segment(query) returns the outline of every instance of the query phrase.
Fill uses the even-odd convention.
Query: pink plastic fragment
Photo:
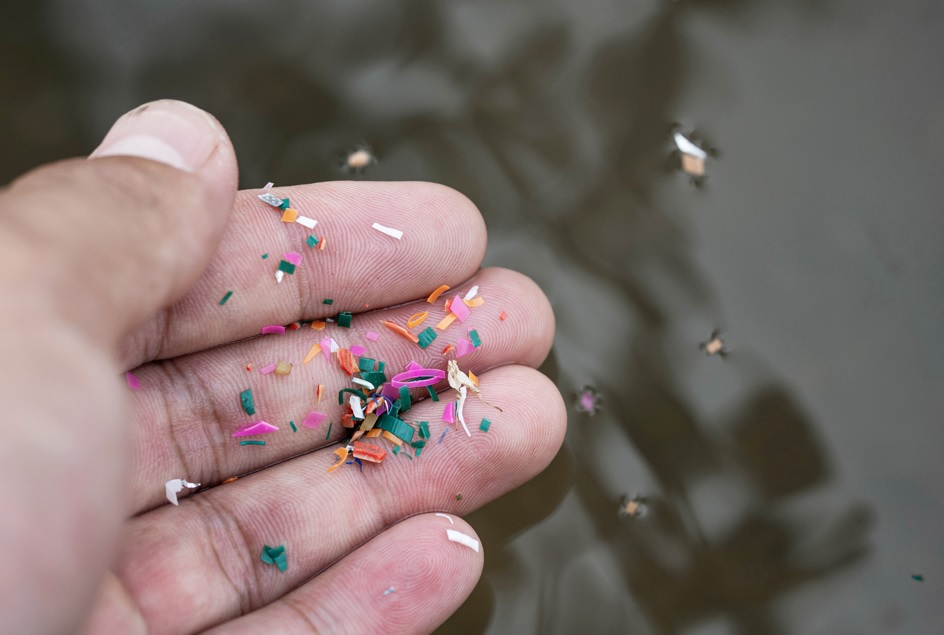
[[[379,334],[376,332],[372,331],[368,331],[365,335],[366,339],[370,340],[371,341],[375,341],[379,338]]]
[[[140,390],[140,383],[138,378],[134,374],[130,372],[126,372],[126,381],[129,387],[134,390]]]
[[[283,255],[283,259],[297,266],[301,265],[302,261],[302,256],[297,252],[288,252]]]
[[[261,374],[266,374],[266,375],[271,373],[277,368],[277,364],[276,363],[272,363],[270,364],[265,366],[260,369]]]
[[[411,360],[406,367],[407,370],[410,371],[422,368],[420,364],[414,360]]]
[[[406,371],[393,377],[390,383],[394,388],[398,389],[401,387],[423,387],[436,384],[445,378],[445,373],[443,370],[431,368],[414,368],[416,369]]]
[[[470,314],[470,310],[459,295],[456,295],[450,306],[450,311],[458,318],[460,322],[464,322]]]
[[[354,345],[349,348],[350,352],[355,356],[359,357],[363,356],[366,352],[366,348],[362,346],[358,345]]]
[[[262,334],[284,334],[286,330],[284,326],[278,325],[268,325],[262,328]]]
[[[310,412],[303,421],[302,426],[310,428],[317,429],[327,415],[317,412]]]
[[[255,435],[278,431],[279,428],[264,421],[253,422],[255,423],[246,424],[240,428],[231,435],[233,437],[238,437]]]
[[[444,410],[442,418],[444,422],[449,423],[455,423],[455,403],[451,402],[447,404]]]
[[[458,359],[474,350],[474,346],[469,338],[461,337],[457,345],[456,352],[456,358]]]
[[[326,359],[330,361],[332,352],[331,345],[332,341],[331,338],[325,338],[320,341],[320,345],[324,354]]]

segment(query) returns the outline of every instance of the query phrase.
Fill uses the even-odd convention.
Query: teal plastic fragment
[[[310,235],[306,240],[306,244],[311,248],[313,248],[317,246],[319,242],[317,238],[313,235]]]
[[[413,448],[420,449],[426,446],[426,440],[417,440],[410,443]]]
[[[436,339],[437,335],[432,327],[428,327],[418,335],[419,344],[421,348],[425,349]]]
[[[419,448],[415,450],[415,455],[417,458],[420,457],[422,450],[422,448]]]
[[[472,330],[468,333],[474,348],[480,347],[482,343],[477,330]]]
[[[480,430],[487,433],[491,424],[491,421],[485,418],[483,418],[480,424]]]
[[[330,436],[333,425],[333,421],[332,421],[330,422],[329,423],[329,427],[326,435],[325,440],[328,440]]]
[[[263,446],[267,443],[262,440],[243,440],[239,442],[241,446],[254,445],[258,445]]]
[[[378,371],[383,372],[384,372],[385,368],[385,363],[384,361],[380,361],[379,363],[378,361]]]
[[[290,200],[287,198],[283,199],[282,200],[282,204],[280,205],[280,209],[284,211],[285,210],[290,207]]]
[[[352,321],[352,313],[348,312],[343,312],[338,314],[337,319],[337,324],[342,327],[346,328],[350,328]]]
[[[278,269],[288,274],[294,274],[296,267],[294,264],[285,260],[281,260],[279,264]]]
[[[393,450],[393,454],[397,455],[400,451],[400,446],[394,446]]]
[[[251,389],[247,389],[240,393],[240,400],[242,407],[247,414],[251,415],[255,414],[254,402]]]
[[[290,421],[290,425],[293,431],[293,432],[297,432],[297,428],[293,421]]]
[[[367,357],[362,357],[359,359],[358,366],[361,372],[373,372],[375,364],[375,360]]]
[[[343,395],[348,392],[354,394],[358,396],[365,402],[369,399],[366,394],[360,390],[352,388],[344,388],[339,391],[338,396],[338,401],[339,405],[344,405],[344,399]]]
[[[415,431],[409,424],[394,416],[385,413],[379,417],[375,427],[377,427],[392,434],[407,443],[411,443],[413,439]]]
[[[220,299],[219,305],[225,305],[226,303],[233,294],[234,292],[231,290],[225,294],[221,300]]]
[[[277,547],[271,547],[267,545],[264,545],[260,559],[263,562],[267,564],[273,564],[277,566],[279,571],[283,572],[287,570],[287,558],[285,546],[281,545]]]
[[[412,402],[409,389],[405,386],[399,388],[400,399],[398,400],[401,404],[400,412],[405,412],[409,410],[412,404]]]
[[[420,436],[424,439],[429,439],[430,437],[429,425],[427,421],[420,421],[419,424],[419,432]]]
[[[401,403],[399,399],[398,399],[390,406],[389,413],[392,417],[398,417],[401,407]]]
[[[326,305],[332,305],[334,301],[332,298],[326,298],[324,299],[323,300],[323,304]]]
[[[367,381],[375,386],[380,386],[385,383],[386,383],[387,379],[386,375],[380,371],[370,371],[368,372],[361,372],[361,378]]]
[[[268,255],[270,254],[266,253],[261,256],[262,259],[266,259],[270,256]]]
[[[431,398],[433,402],[438,402],[439,398],[437,393],[431,385],[426,387]]]

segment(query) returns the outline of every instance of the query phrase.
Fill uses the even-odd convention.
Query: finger
[[[479,267],[485,252],[486,230],[478,210],[466,197],[447,187],[428,183],[390,183],[337,182],[274,189],[280,197],[289,198],[293,207],[319,221],[314,230],[281,220],[281,211],[258,200],[259,189],[240,193],[219,251],[201,280],[186,297],[135,332],[124,345],[128,368],[153,359],[172,357],[259,334],[261,326],[323,317],[398,304],[424,297],[440,284],[457,285],[472,275]],[[279,284],[274,277],[284,253],[295,252],[303,258],[300,265]],[[405,232],[399,241],[372,228],[374,222]],[[310,248],[305,241],[311,235],[325,242]],[[222,307],[220,301],[230,290],[233,294]]]
[[[447,539],[447,530],[458,531],[479,543],[478,537],[466,522],[450,515],[425,514],[407,519],[383,532],[302,587],[270,605],[212,631],[234,635],[277,631],[284,635],[310,635],[316,633],[430,633],[447,619],[467,598],[481,575],[484,557],[481,548],[477,551]]]
[[[117,573],[142,612],[152,632],[160,633],[208,627],[250,612],[276,600],[401,519],[415,514],[439,510],[458,514],[469,512],[533,477],[548,464],[562,443],[566,416],[560,396],[553,384],[539,372],[516,365],[487,372],[481,379],[491,398],[508,406],[500,413],[477,401],[466,401],[467,421],[476,423],[486,417],[493,421],[488,433],[477,430],[469,438],[454,430],[439,444],[442,424],[434,425],[432,439],[420,458],[391,455],[379,465],[345,466],[330,474],[325,472],[334,455],[327,449],[300,457],[187,499],[178,508],[164,507],[130,521]],[[291,567],[278,575],[258,561],[264,545],[286,545]],[[411,417],[433,421],[441,405],[426,400],[414,407]]]
[[[426,367],[445,368],[446,362],[440,351],[474,328],[483,345],[460,360],[462,368],[479,374],[493,367],[514,363],[537,367],[545,358],[551,345],[554,327],[553,314],[544,293],[526,276],[504,269],[487,269],[453,292],[463,296],[468,288],[476,284],[486,305],[474,308],[465,323],[452,324],[425,350],[379,325],[386,318],[405,325],[407,316],[420,311],[430,311],[430,317],[414,331],[439,322],[445,314],[443,303],[430,304],[425,301],[355,317],[351,329],[335,328],[319,332],[307,327],[278,336],[266,336],[139,369],[142,390],[134,395],[135,425],[133,429],[134,461],[138,467],[131,484],[137,512],[164,503],[163,483],[176,477],[210,486],[235,475],[240,475],[326,444],[329,422],[334,422],[332,439],[342,435],[338,390],[353,385],[334,358],[329,362],[321,353],[308,364],[299,363],[326,333],[346,348],[352,343],[367,345],[367,357],[384,361],[388,378],[392,378],[414,359]],[[258,438],[266,440],[265,447],[244,447],[231,435],[239,426],[262,419],[281,429]],[[258,369],[268,362],[281,360],[295,363],[289,376],[262,375]],[[305,417],[311,410],[328,415],[320,428],[313,430],[301,426]],[[252,391],[256,413],[251,417],[242,409],[238,394],[249,387]],[[317,404],[316,385],[326,385],[324,403]],[[365,339],[364,332],[375,328],[380,336],[376,343]],[[412,390],[414,400],[429,396],[425,389]],[[244,370],[248,361],[254,365],[252,373]],[[299,432],[293,432],[288,421],[294,421]],[[502,312],[514,317],[501,321]],[[440,422],[444,401],[435,420]]]
[[[199,273],[206,250],[211,250],[230,208],[236,180],[235,157],[222,128],[205,113],[179,103],[159,102],[126,115],[116,124],[98,153],[132,155],[68,161],[41,168],[21,178],[0,195],[0,281],[8,303],[0,314],[0,401],[4,408],[0,462],[7,489],[3,505],[11,511],[0,525],[1,544],[17,546],[7,554],[4,567],[17,573],[14,585],[0,586],[0,632],[65,632],[87,607],[112,550],[121,518],[126,459],[123,410],[126,396],[114,378],[114,349],[122,334],[153,311],[180,295]],[[22,606],[47,604],[50,596],[57,598],[47,610],[23,616]]]

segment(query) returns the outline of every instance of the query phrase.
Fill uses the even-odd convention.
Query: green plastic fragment
[[[417,458],[420,457],[422,450],[422,448],[419,448],[415,450],[415,455]]]
[[[266,259],[270,256],[268,255],[270,254],[266,253],[261,256],[262,259]]]
[[[424,439],[429,439],[430,437],[429,425],[427,421],[419,421],[419,432],[420,436]]]
[[[386,375],[380,371],[366,371],[361,373],[361,378],[367,381],[375,386],[379,386],[386,383],[387,379]]]
[[[323,304],[326,305],[332,305],[334,301],[332,298],[326,298],[324,299],[323,300]]]
[[[279,208],[283,211],[290,207],[290,200],[287,198],[283,199],[282,198],[282,203]]]
[[[363,372],[373,372],[375,364],[375,360],[367,357],[361,357],[358,363],[359,370]]]
[[[457,493],[455,496],[455,498],[457,501],[461,501],[463,497],[461,493]]]
[[[329,422],[329,427],[326,435],[325,440],[328,440],[330,436],[332,427],[333,427],[333,421]]]
[[[290,421],[290,425],[293,431],[293,432],[297,432],[297,428],[293,421]]]
[[[414,429],[408,424],[395,416],[385,413],[379,417],[376,427],[388,432],[407,443],[411,443],[415,433]]]
[[[421,348],[425,349],[436,339],[437,335],[432,327],[428,327],[418,335],[419,342],[418,342]]]
[[[240,441],[240,446],[255,445],[259,445],[263,446],[266,445],[266,442],[262,440],[244,440]]]
[[[279,264],[278,269],[288,274],[294,274],[296,267],[294,264],[285,260],[281,260]]]
[[[411,446],[414,448],[419,449],[424,448],[426,444],[426,440],[418,440],[411,442]]]
[[[260,558],[262,562],[269,564],[273,564],[277,566],[279,571],[283,572],[287,570],[287,559],[285,546],[281,545],[277,547],[271,547],[267,545],[264,545]]]
[[[480,430],[484,432],[488,432],[491,422],[488,418],[483,418],[480,424]]]
[[[226,303],[233,294],[234,292],[230,290],[226,292],[226,293],[221,300],[220,299],[219,305],[225,305]]]
[[[400,450],[400,446],[394,446],[393,450],[393,454],[395,455],[399,454]]]
[[[380,361],[379,363],[378,361],[378,371],[383,372],[384,372],[385,368],[385,363],[384,361]]]
[[[317,238],[313,235],[310,235],[306,240],[306,244],[311,248],[313,248],[317,246],[319,242]]]
[[[400,401],[401,405],[400,411],[405,412],[409,410],[412,404],[412,402],[409,390],[405,385],[399,388]]]
[[[474,348],[480,347],[482,343],[477,330],[472,330],[468,333]]]
[[[392,405],[389,409],[389,414],[393,417],[398,417],[401,407],[401,403],[398,398]]]
[[[924,576],[920,574],[912,574],[911,576],[913,580],[920,582],[924,582]]]
[[[240,393],[240,400],[242,407],[247,414],[251,415],[255,414],[254,402],[251,389],[247,389]]]
[[[340,327],[350,328],[352,321],[352,313],[348,312],[340,312],[337,317],[337,322]]]
[[[356,395],[360,397],[365,403],[368,399],[366,394],[360,390],[352,388],[344,388],[339,391],[338,397],[338,401],[339,405],[344,405],[344,399],[343,395],[346,393],[351,393]]]
[[[428,391],[433,402],[438,402],[439,398],[437,393],[433,388],[431,385],[426,387]]]

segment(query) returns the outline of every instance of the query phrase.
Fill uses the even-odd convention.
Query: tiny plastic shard
[[[418,326],[424,322],[427,318],[429,314],[428,310],[423,312],[414,314],[407,321],[407,328],[414,328]]]
[[[310,328],[317,330],[322,330],[326,328],[326,322],[322,320],[313,320]]]
[[[470,314],[470,310],[458,295],[456,295],[451,304],[449,309],[457,318],[460,322],[464,322]]]
[[[286,331],[285,327],[280,325],[267,325],[262,328],[262,334],[284,334]]]
[[[470,301],[477,295],[479,288],[478,284],[471,288],[463,298],[463,301],[466,302]]]
[[[309,235],[309,236],[306,240],[306,244],[311,248],[313,248],[317,246],[318,242],[317,238],[313,235]]]
[[[369,391],[373,391],[375,389],[375,385],[363,379],[357,377],[353,377],[352,380],[353,383],[363,386],[369,390]]]
[[[293,433],[297,433],[297,428],[294,422],[295,421],[290,421],[290,426],[292,429]]]
[[[418,343],[421,348],[425,349],[436,339],[437,333],[430,327],[428,327],[418,335]]]
[[[383,592],[383,595],[386,596],[390,594],[395,592],[395,588],[392,586],[391,586]]]
[[[469,337],[474,348],[479,348],[482,343],[479,335],[477,331],[473,329],[469,331]]]
[[[301,265],[302,261],[302,256],[297,252],[288,252],[283,255],[284,260],[285,260],[296,266]]]
[[[317,354],[321,352],[320,344],[316,342],[310,349],[303,360],[302,364],[308,364]]]
[[[129,370],[126,374],[126,381],[128,386],[133,390],[140,390],[140,382],[138,378],[132,373]]]
[[[255,409],[253,397],[251,388],[240,393],[240,402],[243,409],[248,415],[255,415]]]
[[[323,301],[323,305],[332,305],[334,301],[332,298],[324,298]]]
[[[507,313],[504,311],[503,310],[499,316],[499,319],[502,321],[506,320],[508,316],[507,317]]]
[[[381,232],[398,240],[402,238],[404,232],[403,231],[387,227],[375,222],[371,227]]]
[[[293,368],[293,364],[287,362],[279,361],[276,366],[275,372],[277,375],[286,376],[290,374]]]
[[[281,270],[277,270],[275,273],[275,278],[278,284],[281,284],[284,278],[285,272]]]
[[[632,497],[624,497],[620,504],[619,513],[620,516],[629,516],[634,518],[638,518],[643,516],[647,513],[648,509],[645,498],[638,496]]]
[[[443,431],[443,432],[439,439],[437,444],[442,444],[443,441],[445,437],[449,430],[448,426]]]
[[[185,487],[189,489],[194,489],[199,487],[200,483],[191,483],[183,479],[173,479],[165,482],[165,494],[168,501],[175,506],[179,506],[177,496]]]
[[[313,229],[317,224],[317,220],[308,217],[303,215],[299,215],[295,220],[296,223],[301,225],[309,229]]]
[[[431,400],[434,402],[438,402],[439,398],[437,393],[432,386],[427,386],[427,389],[430,395]]]
[[[271,547],[264,544],[260,559],[263,562],[267,564],[274,564],[281,573],[287,570],[287,559],[285,546],[281,545],[277,547]]]
[[[325,357],[329,362],[331,359],[332,348],[331,344],[332,342],[331,338],[324,338],[320,341],[320,345]]]
[[[457,501],[461,501],[463,499],[463,495],[461,493],[457,493],[455,496],[455,500]]]
[[[269,255],[268,253],[264,253],[261,257],[261,259],[265,260],[266,259],[270,256]]]
[[[316,412],[309,412],[302,423],[302,426],[313,429],[317,429],[326,417],[326,415],[322,413]]]
[[[233,295],[234,291],[230,290],[226,292],[226,293],[220,301],[219,304],[220,306],[225,305],[232,295]]]
[[[475,347],[469,339],[462,337],[459,341],[457,345],[456,352],[456,360],[464,356],[473,351]]]
[[[403,327],[393,322],[385,320],[381,322],[385,327],[404,338],[414,343],[419,343],[419,338],[415,335]]]
[[[264,421],[256,422],[244,425],[230,435],[235,438],[236,437],[249,436],[268,433],[278,431],[279,428]]]
[[[319,251],[324,251],[326,246],[326,237],[322,236],[319,243],[319,248],[318,246]]]
[[[273,207],[281,208],[283,202],[281,198],[277,197],[267,191],[266,193],[258,195],[258,198],[265,203]]]
[[[267,182],[267,184],[262,188],[263,192],[267,192],[273,188],[274,186],[274,182]]]
[[[286,208],[280,220],[284,223],[294,223],[298,217],[299,214],[298,211],[292,208]]]
[[[240,446],[250,446],[248,445],[262,446],[266,445],[266,442],[262,440],[244,440],[240,441]]]
[[[914,580],[918,582],[924,582],[925,580],[924,576],[920,574],[912,574],[911,577]]]
[[[429,303],[435,303],[443,293],[449,290],[451,288],[447,285],[443,284],[435,290],[428,296],[427,301]]]
[[[358,345],[354,345],[349,349],[354,356],[358,357],[362,357],[366,352],[366,348],[362,346]]]
[[[445,406],[442,417],[442,420],[447,423],[455,423],[455,402],[450,402]]]
[[[469,308],[473,308],[481,306],[485,304],[485,299],[481,297],[477,297],[471,300],[463,300],[464,304]]]
[[[350,328],[352,321],[352,317],[353,317],[351,312],[342,312],[338,314],[337,321],[338,326],[345,328]]]
[[[454,314],[450,313],[441,320],[435,327],[441,331],[443,331],[456,320],[456,316]]]
[[[708,341],[700,344],[700,348],[705,351],[707,356],[717,355],[723,358],[730,352],[726,349],[724,341],[720,336],[720,332],[716,330],[711,333]]]
[[[265,366],[260,369],[260,372],[265,375],[269,374],[276,370],[277,366],[274,362]]]
[[[325,440],[328,440],[331,434],[332,429],[333,425],[333,421],[329,422],[329,427],[326,435]]]
[[[478,553],[480,549],[479,541],[464,533],[451,529],[447,529],[447,534],[448,540],[458,543],[471,549]]]
[[[684,154],[699,158],[703,160],[707,158],[708,154],[706,151],[695,144],[679,132],[674,132],[674,140],[679,151]]]
[[[455,411],[457,417],[468,437],[472,436],[465,422],[463,413],[465,401],[467,397],[467,386],[462,386],[459,390],[459,399],[456,406]]]
[[[687,154],[681,154],[681,165],[684,172],[696,177],[701,177],[705,175],[705,159]]]
[[[372,331],[368,331],[365,335],[366,339],[370,341],[375,341],[379,338],[379,334],[376,332]]]
[[[376,445],[359,441],[353,441],[353,456],[358,459],[364,460],[375,463],[379,463],[383,461],[386,455],[386,451],[382,448]]]
[[[284,259],[279,262],[278,270],[288,274],[293,275],[296,269],[296,265]]]
[[[483,418],[480,424],[480,425],[479,429],[483,432],[488,432],[489,429],[491,424],[491,421],[486,418]]]
[[[450,523],[454,525],[454,522],[450,516],[446,514],[440,513],[435,513],[436,516],[439,516],[447,519]]]
[[[479,386],[479,381],[476,375],[470,370],[467,375],[472,383],[477,387]]]
[[[584,386],[577,395],[576,408],[579,412],[583,412],[592,416],[599,411],[602,398],[596,390],[588,386]]]

